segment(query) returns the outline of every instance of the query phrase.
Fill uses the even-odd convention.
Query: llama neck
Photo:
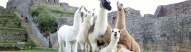
[[[93,20],[94,19],[87,17],[85,17],[83,21],[83,24],[84,28],[90,28],[91,24],[92,26]]]
[[[76,31],[78,32],[80,30],[82,22],[81,17],[77,15],[74,16],[73,27],[75,30]]]
[[[99,8],[99,12],[98,14],[97,21],[96,19],[97,24],[103,25],[107,23],[107,10],[102,8]]]
[[[109,49],[114,50],[116,47],[119,40],[119,38],[111,38],[110,41],[109,45],[106,47]]]
[[[117,22],[116,26],[118,29],[122,29],[125,28],[126,30],[126,26],[125,22],[126,24],[125,19],[125,13],[121,11],[118,11]]]

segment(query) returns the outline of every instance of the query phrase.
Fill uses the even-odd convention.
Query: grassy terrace
[[[56,32],[58,27],[57,28],[58,24],[58,18],[63,17],[72,17],[74,15],[74,11],[72,10],[67,10],[63,8],[55,6],[52,6],[40,4],[38,5],[33,5],[30,10],[30,14],[38,24],[39,26],[38,27],[42,33],[52,33]]]

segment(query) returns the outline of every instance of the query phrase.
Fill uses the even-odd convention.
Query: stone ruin
[[[144,52],[191,52],[191,1],[189,0],[182,2],[168,5],[164,5],[158,6],[158,7],[154,15],[150,14],[145,14],[143,17],[141,16],[139,11],[134,9],[128,10],[126,8],[126,27],[129,32],[135,39],[139,44],[141,46],[141,50]],[[114,11],[108,14],[109,18],[108,19],[111,26],[114,27],[113,24],[114,23],[115,25],[115,21],[117,16],[117,11]]]
[[[129,32],[135,39],[139,44],[141,46],[141,50],[147,52],[191,52],[191,21],[191,1],[189,0],[182,2],[168,5],[164,5],[158,6],[154,15],[150,14],[146,14],[142,17],[139,10],[137,10],[130,8],[129,7],[125,9],[127,13],[126,14],[126,25],[127,29]],[[7,8],[11,8],[13,5],[20,6],[17,8],[25,8],[23,9],[18,9],[18,11],[22,12],[26,12],[29,8],[32,1],[32,4],[37,3],[44,3],[46,4],[57,3],[59,7],[60,6],[67,9],[76,10],[70,6],[66,3],[59,3],[59,4],[54,0],[54,2],[47,2],[47,0],[19,0],[20,1],[18,2],[10,2],[13,1],[18,1],[18,0],[9,0],[8,5],[7,3]],[[118,12],[114,11],[110,13],[109,13],[108,17],[109,23],[112,27],[113,29],[116,22],[117,13]],[[73,22],[74,21],[62,19],[64,20],[58,20],[66,22],[63,24],[69,24]],[[51,41],[55,41],[55,38],[57,36],[54,36],[54,39]]]

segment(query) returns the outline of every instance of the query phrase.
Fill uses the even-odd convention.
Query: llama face
[[[86,18],[87,17],[95,17],[95,13],[91,11],[88,11],[87,14]]]
[[[117,29],[113,29],[112,32],[112,33],[111,37],[120,38],[120,36],[121,30]]]
[[[85,12],[84,10],[83,14],[84,12],[83,17],[87,18],[85,17],[89,18],[92,18],[96,16],[94,12],[94,8],[92,11],[89,11],[85,8],[84,7]]]
[[[112,7],[111,7],[110,3],[111,4],[109,0],[100,0],[101,2],[100,1],[100,6],[104,8],[109,11],[110,11]]]

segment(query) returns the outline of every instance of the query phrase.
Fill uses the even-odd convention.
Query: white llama
[[[98,52],[115,52],[116,47],[120,37],[120,34],[123,29],[121,30],[117,29],[113,29],[112,32],[112,33],[110,37],[110,41],[109,45],[104,48],[103,48]]]
[[[63,25],[65,26],[60,27],[60,29],[58,31],[58,38],[59,48],[59,52],[64,52],[63,50],[64,48],[64,40],[66,44],[66,47],[65,52],[73,52],[77,52],[78,39],[78,35],[81,28],[82,22],[83,12],[81,11],[83,7],[82,5],[81,7],[79,7],[76,11],[74,15],[74,19],[73,26]]]
[[[97,18],[95,24],[90,27],[92,28],[90,28],[88,33],[89,33],[88,39],[90,43],[92,50],[92,52],[98,52],[100,48],[98,46],[98,42],[103,42],[103,38],[102,38],[104,34],[105,33],[108,26],[107,10],[110,11],[111,10],[111,6],[109,0],[100,0],[100,6],[98,10],[99,10],[98,13]]]
[[[90,49],[90,46],[88,41],[88,31],[91,25],[93,24],[93,17],[95,17],[95,13],[91,11],[88,11],[86,12],[87,15],[85,15],[85,17],[83,18],[83,24],[82,24],[82,27],[79,34],[79,44],[80,44],[81,49],[83,52],[87,51],[87,52],[90,52],[89,48]],[[87,49],[84,49],[87,48]],[[94,9],[93,10],[94,11]],[[87,50],[88,49],[88,50]]]

